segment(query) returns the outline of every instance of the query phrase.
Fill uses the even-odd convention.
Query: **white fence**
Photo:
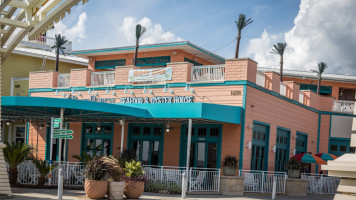
[[[268,193],[272,193],[273,181],[273,180],[275,176],[277,180],[276,187],[276,193],[285,193],[285,189],[286,181],[287,176],[285,172],[277,172],[265,171],[243,170],[239,170],[239,175],[245,178],[244,183],[244,192]]]
[[[355,112],[354,111],[355,101],[338,100],[334,100],[332,110],[336,112],[351,113]]]
[[[301,179],[303,179],[307,180],[308,190],[307,194],[334,194],[337,192],[337,188],[340,182],[340,177],[327,177],[326,175],[320,174],[302,174],[301,177]]]
[[[303,103],[302,104],[304,103],[304,93],[303,92],[299,92],[299,103]]]
[[[91,86],[114,86],[115,84],[115,72],[93,72],[91,75]]]
[[[256,84],[262,87],[265,87],[265,74],[261,73],[257,73],[256,76]]]
[[[77,187],[83,187],[84,185],[85,175],[84,177],[84,172],[85,166],[78,162],[66,162],[62,164],[61,164],[64,174],[64,185],[66,186]],[[18,166],[18,183],[26,185],[37,185],[40,174],[34,164],[30,161],[25,161]],[[49,185],[50,182],[52,186],[58,184],[58,173],[59,167],[58,162],[55,167],[52,170],[50,179],[48,174],[47,176],[45,185]]]
[[[203,82],[220,81],[224,81],[225,79],[225,65],[214,65],[210,66],[196,66],[192,67],[191,74],[191,82]]]
[[[188,192],[219,192],[220,186],[220,169],[210,168],[190,168],[188,176]],[[182,184],[182,176],[186,169],[182,167],[162,166],[144,166],[145,175],[149,182],[164,183],[167,187],[169,186],[176,185],[180,187]]]
[[[286,96],[286,89],[287,87],[285,86],[287,85],[282,82],[280,82],[280,93],[281,95]]]
[[[58,74],[58,78],[57,87],[60,88],[65,88],[70,87],[70,73],[67,73],[63,74]]]

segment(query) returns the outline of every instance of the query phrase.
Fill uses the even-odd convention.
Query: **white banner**
[[[157,82],[171,80],[172,78],[172,68],[170,67],[166,67],[164,68],[159,68],[143,69],[139,69],[129,70],[129,76],[128,81],[131,82],[145,82],[152,81]]]

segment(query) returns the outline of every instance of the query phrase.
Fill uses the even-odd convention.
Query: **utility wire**
[[[222,49],[227,47],[233,43],[238,39],[236,37],[235,39],[226,44],[219,48],[212,51],[212,52],[216,52]]]

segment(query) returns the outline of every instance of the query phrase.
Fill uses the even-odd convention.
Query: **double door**
[[[253,170],[258,170],[267,171],[268,163],[268,146],[269,130],[269,126],[263,125],[258,123],[254,123],[253,128],[253,135],[251,151],[251,156],[250,169]]]
[[[278,128],[277,131],[276,144],[275,163],[275,171],[286,171],[286,163],[289,159],[289,146],[290,142],[289,141],[290,131],[285,130],[280,128]]]
[[[83,125],[82,150],[92,156],[96,155],[100,156],[101,155],[107,156],[112,154],[112,146],[113,128],[113,124],[96,124],[92,123],[94,124],[85,124]]]
[[[296,154],[307,153],[307,134],[302,133],[298,132],[297,131],[296,137],[297,135],[296,140]]]

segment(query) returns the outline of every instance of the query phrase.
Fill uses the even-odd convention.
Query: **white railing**
[[[352,113],[354,112],[355,101],[338,100],[334,100],[332,110],[335,112]]]
[[[108,72],[93,72],[91,75],[91,86],[114,86],[115,84],[115,73],[114,71],[110,72],[112,71]]]
[[[301,176],[301,179],[307,180],[308,189],[307,193],[310,194],[334,194],[337,192],[337,188],[340,182],[340,177],[329,177],[323,174],[304,174],[304,172]]]
[[[303,92],[299,92],[299,103],[303,104],[304,102],[304,93]]]
[[[58,74],[58,78],[57,87],[61,88],[65,88],[70,87],[70,73],[65,73],[67,74]]]
[[[85,178],[84,173],[85,166],[78,162],[62,162],[61,166],[63,170],[64,174],[64,185],[72,187],[83,187]],[[25,161],[18,166],[18,183],[26,185],[37,185],[40,174],[34,164],[30,161]],[[49,185],[49,183],[52,185],[58,185],[58,173],[59,167],[58,162],[51,172],[51,178],[47,174],[45,185]]]
[[[189,185],[188,187],[190,192],[219,192],[220,188],[220,169],[216,168],[190,168],[189,173]]]
[[[260,171],[251,170],[240,170],[239,172],[239,176],[241,176],[245,178],[244,183],[244,192],[249,192],[268,193],[272,193],[273,181],[273,180],[275,176],[277,180],[276,187],[276,193],[285,193],[285,189],[286,181],[287,176],[285,172]]]
[[[282,82],[280,82],[280,94],[284,96],[286,96],[286,84],[285,84]]]
[[[180,187],[182,183],[182,173],[183,175],[185,169],[181,167],[165,166],[158,166],[146,165],[142,167],[144,167],[144,171],[146,172],[145,177],[146,177],[148,181],[157,183],[157,182],[165,184],[167,187],[175,185]]]
[[[262,87],[265,87],[265,74],[259,73],[257,73],[256,76],[256,84]]]
[[[214,65],[210,66],[196,66],[192,67],[191,74],[191,82],[207,82],[220,81],[224,81],[225,79],[225,65]]]

